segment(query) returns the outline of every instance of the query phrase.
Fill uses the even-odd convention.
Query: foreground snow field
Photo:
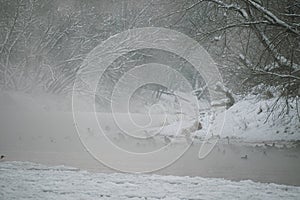
[[[10,200],[11,199],[62,199],[66,200],[71,199],[132,199],[197,199],[254,199],[300,199],[300,187],[271,184],[256,183],[251,181],[246,181],[234,182],[222,179],[212,179],[196,177],[186,177],[134,174],[110,173],[112,174],[98,173],[91,173],[73,168],[63,166],[51,167],[33,163],[25,162],[0,162],[0,199]]]

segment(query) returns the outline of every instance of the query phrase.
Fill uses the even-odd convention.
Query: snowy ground
[[[300,198],[300,187],[271,184],[256,183],[251,181],[246,181],[234,182],[221,179],[217,179],[194,177],[186,177],[134,174],[129,174],[113,173],[109,174],[99,173],[91,173],[64,166],[49,167],[38,164],[26,162],[0,162],[0,199],[10,200],[13,199],[62,199],[66,200],[71,199],[82,199],[86,200],[91,199],[149,199],[226,199],[283,199],[287,200]]]

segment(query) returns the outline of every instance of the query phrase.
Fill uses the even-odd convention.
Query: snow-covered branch
[[[223,8],[236,11],[237,11],[245,21],[238,24],[230,24],[220,28],[215,29],[207,34],[213,34],[213,33],[236,27],[248,27],[252,28],[261,42],[279,65],[280,66],[286,66],[290,67],[294,70],[296,70],[296,65],[282,54],[279,51],[276,46],[272,43],[270,38],[266,34],[265,32],[261,30],[260,25],[265,24],[263,25],[279,26],[289,32],[298,36],[300,36],[300,33],[297,28],[282,20],[269,10],[252,0],[242,0],[252,8],[254,8],[264,15],[264,20],[258,20],[254,13],[250,10],[243,8],[242,5],[236,4],[228,4],[221,0],[206,0],[212,2],[218,5]]]
[[[272,20],[271,22],[272,22],[277,25],[282,26],[284,28],[285,28],[290,31],[290,32],[295,34],[299,36],[300,34],[300,32],[294,27],[290,25],[286,22],[280,19],[274,14],[270,11],[256,2],[252,0],[245,0],[248,2],[254,7],[265,15],[265,19],[269,21]]]
[[[213,30],[213,31],[208,32],[204,34],[205,36],[203,37],[209,36],[215,33],[223,31],[228,29],[240,27],[250,27],[250,25],[263,24],[267,24],[270,22],[266,21],[255,21],[253,22],[246,22],[230,24],[227,25]],[[203,35],[203,33],[199,34],[196,35]]]
[[[271,72],[259,69],[255,69],[255,71],[265,74],[266,74],[279,77],[281,78],[285,78],[294,79],[299,81],[300,79],[300,77],[298,76],[291,75],[287,74],[280,74],[273,72]]]

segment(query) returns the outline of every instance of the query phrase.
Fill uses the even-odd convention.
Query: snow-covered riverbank
[[[110,173],[106,174],[102,173],[91,173],[64,166],[50,167],[38,164],[26,162],[0,162],[0,199],[10,200],[13,199],[30,199],[34,200],[43,199],[62,199],[66,200],[71,199],[114,199],[118,200],[123,199],[200,199],[231,199],[229,200],[238,199],[283,199],[287,200],[292,199],[299,199],[300,195],[300,187],[271,184],[256,183],[251,181],[232,182],[227,180],[195,177],[184,177],[136,174]]]

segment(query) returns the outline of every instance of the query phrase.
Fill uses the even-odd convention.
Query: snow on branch
[[[251,25],[254,30],[261,41],[263,45],[264,45],[274,58],[277,63],[281,66],[291,66],[294,70],[298,70],[297,69],[294,64],[283,55],[279,53],[277,49],[272,43],[265,33],[259,29],[256,25],[261,23],[268,24],[266,21],[250,21],[251,19],[248,14],[246,16],[243,12],[247,12],[239,6],[232,4],[227,4],[222,1],[218,0],[211,0],[211,1],[223,6],[225,8],[230,9],[234,8],[235,10],[239,11],[246,21],[244,25]],[[300,35],[299,31],[295,28],[290,25],[277,17],[277,16],[267,9],[252,0],[243,0],[245,1],[264,14],[265,18],[269,23],[273,25],[275,24],[280,26],[297,35]],[[227,29],[224,27],[219,30],[223,29]],[[241,22],[241,26],[243,26],[243,22],[242,24]],[[229,25],[227,26],[231,26],[233,25]]]
[[[286,74],[280,74],[276,73],[263,70],[259,69],[256,69],[256,71],[261,72],[261,73],[275,76],[282,78],[290,78],[298,80],[300,80],[300,77],[292,75]]]
[[[239,23],[229,24],[225,26],[221,27],[209,32],[205,33],[205,34],[204,38],[212,34],[222,31],[233,28],[240,27],[249,27],[250,25],[263,24],[268,24],[269,22],[264,20],[262,21],[247,22]],[[196,34],[199,35],[201,34]]]
[[[279,25],[293,33],[297,35],[300,35],[300,32],[292,26],[280,19],[274,14],[270,11],[264,7],[252,0],[247,0],[251,5],[264,14],[265,14],[267,20],[269,20],[271,19],[273,23]]]
[[[206,1],[212,2],[222,7],[223,8],[230,10],[234,10],[240,13],[245,19],[249,19],[249,17],[247,11],[239,6],[240,5],[234,4],[228,4],[223,1],[217,0],[208,0]]]
[[[300,77],[292,75],[293,74],[279,74],[274,72],[266,71],[268,70],[263,70],[258,68],[254,68],[253,65],[250,60],[249,60],[244,56],[246,55],[240,54],[239,53],[239,57],[242,62],[246,67],[251,68],[254,72],[266,75],[271,75],[276,76],[282,78],[289,78],[297,80],[300,80]]]

